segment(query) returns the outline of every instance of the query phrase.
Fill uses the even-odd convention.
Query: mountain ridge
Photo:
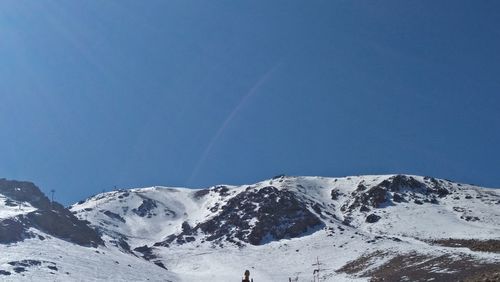
[[[175,188],[158,186],[114,191],[98,194],[67,208],[78,220],[97,232],[104,244],[85,248],[104,250],[120,258],[133,259],[135,263],[148,263],[156,268],[153,272],[158,275],[167,275],[173,281],[196,281],[206,276],[223,282],[239,277],[242,268],[251,267],[259,281],[285,281],[293,277],[305,280],[311,267],[299,261],[313,261],[315,257],[321,257],[329,267],[322,275],[323,281],[364,281],[398,276],[396,269],[388,266],[395,261],[407,261],[407,271],[410,279],[469,279],[470,275],[497,273],[500,263],[500,194],[498,190],[423,176],[395,174],[391,175],[350,176],[341,178],[290,176],[279,176],[253,184],[236,186],[218,185],[203,189]],[[414,266],[429,260],[437,260],[433,266],[418,272]],[[37,238],[28,238],[24,241],[36,242]],[[46,245],[51,239],[38,242]],[[463,267],[472,263],[478,267]],[[431,272],[432,267],[441,270]]]

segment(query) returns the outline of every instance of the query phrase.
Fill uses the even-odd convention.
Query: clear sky
[[[232,1],[152,1],[30,1],[6,0],[0,3],[0,177],[35,181],[45,192],[55,188],[57,200],[68,204],[104,190],[157,185],[203,187],[222,183],[233,184],[253,183],[279,174],[337,176],[367,174],[405,173],[428,175],[491,187],[500,187],[500,1],[298,1],[286,0]]]

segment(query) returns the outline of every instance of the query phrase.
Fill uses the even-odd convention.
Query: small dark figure
[[[243,278],[242,282],[254,282],[252,281],[254,280],[249,278],[250,274],[249,270],[246,270],[244,274],[244,278]]]

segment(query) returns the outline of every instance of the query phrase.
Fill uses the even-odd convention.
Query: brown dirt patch
[[[337,271],[362,277],[371,277],[370,281],[376,282],[381,281],[476,281],[500,281],[496,280],[500,271],[500,264],[488,262],[480,261],[472,257],[463,255],[443,255],[435,257],[417,253],[416,252],[402,255],[395,255],[381,266],[371,270],[366,270],[373,264],[376,259],[383,258],[391,254],[380,252],[375,252],[371,254],[363,256],[356,260],[350,262]]]
[[[500,240],[486,240],[464,239],[454,239],[450,238],[448,239],[444,239],[428,241],[429,243],[447,247],[464,247],[468,248],[473,251],[488,252],[500,253]]]

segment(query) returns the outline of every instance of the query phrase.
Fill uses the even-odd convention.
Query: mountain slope
[[[85,223],[79,220],[68,210],[61,205],[55,202],[51,202],[34,184],[29,182],[11,181],[4,179],[0,179],[0,198],[3,207],[0,213],[0,243],[11,243],[35,236],[35,232],[28,230],[33,228],[51,235],[80,245],[97,246],[103,243],[99,235]]]
[[[358,176],[338,178],[281,176],[251,185],[234,186],[222,185],[201,189],[155,187],[113,191],[93,196],[66,209],[57,203],[52,203],[31,183],[0,179],[0,279],[14,281],[24,280],[53,281],[235,281],[248,268],[256,281],[310,281],[317,266],[312,266],[319,260],[321,281],[427,281],[431,279],[442,281],[473,281],[486,275],[494,278],[500,271],[500,190],[483,188],[434,178],[408,175],[382,175],[378,176]]]
[[[375,271],[398,256],[414,258],[416,264],[426,260],[440,258],[441,264],[435,267],[446,279],[464,278],[467,273],[475,273],[475,269],[466,269],[459,263],[480,265],[478,272],[497,271],[500,257],[497,253],[478,252],[463,248],[451,248],[450,237],[465,247],[472,244],[489,245],[481,240],[500,240],[500,197],[498,190],[482,188],[428,177],[400,175],[335,178],[309,177],[279,177],[252,185],[236,186],[218,186],[202,190],[157,187],[117,191],[98,195],[71,207],[76,216],[87,220],[102,232],[110,243],[171,269],[187,282],[207,277],[223,282],[239,276],[244,269],[252,266],[259,281],[285,281],[291,276],[309,277],[313,269],[311,265],[317,256],[324,260],[324,279],[335,281],[343,277],[349,280],[357,277],[382,275]],[[421,271],[418,275],[425,273],[424,278],[432,278],[435,272]],[[347,267],[359,260],[364,267]],[[395,273],[385,273],[389,277]]]
[[[33,183],[0,179],[0,254],[0,281],[104,281],[108,280],[119,281],[145,281],[149,279],[153,281],[177,281],[176,276],[138,257],[124,254],[118,250],[106,248],[100,234],[85,222],[78,219],[67,209],[55,202],[51,202]]]

